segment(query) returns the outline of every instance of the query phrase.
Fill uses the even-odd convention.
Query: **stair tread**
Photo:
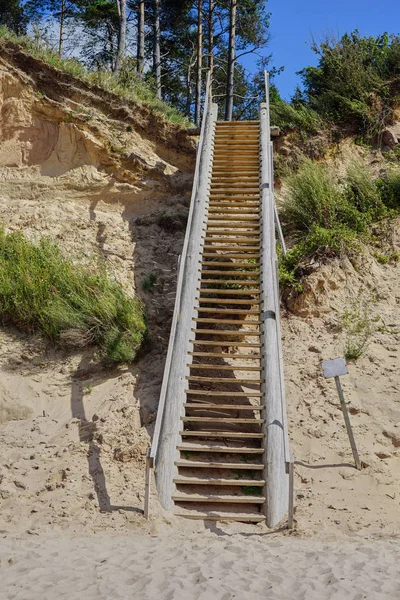
[[[265,502],[265,497],[261,496],[251,496],[241,495],[243,496],[236,495],[208,494],[174,494],[173,500],[179,502],[193,502],[197,501],[216,502],[239,503],[252,504],[254,503],[261,504]]]
[[[261,433],[241,432],[235,432],[223,431],[225,432],[217,431],[195,431],[185,430],[178,433],[183,437],[193,437],[226,438],[234,438],[263,439],[265,435]]]
[[[261,371],[263,367],[249,366],[224,365],[205,363],[207,364],[197,363],[187,364],[188,367],[198,369],[224,370],[234,370],[257,371]]]
[[[220,358],[238,360],[261,360],[262,356],[260,354],[254,355],[247,355],[239,354],[235,355],[227,353],[202,352],[201,352],[189,352],[189,355],[196,357],[201,357]],[[237,366],[233,368],[238,368]]]
[[[241,410],[256,411],[260,411],[264,409],[264,405],[256,405],[258,406],[248,404],[248,405],[223,404],[217,404],[205,403],[201,404],[197,403],[185,403],[184,406],[186,408],[198,409],[223,410]]]
[[[264,454],[264,448],[234,447],[206,445],[182,444],[177,447],[178,451],[197,452],[206,452],[227,453],[244,454],[242,455],[251,454]]]
[[[174,477],[173,482],[178,485],[215,485],[228,486],[228,485],[244,487],[250,486],[259,487],[263,487],[266,481],[262,480],[255,480],[218,478],[205,478],[178,476],[180,477]]]
[[[181,421],[189,423],[194,422],[204,423],[208,422],[215,423],[231,423],[231,422],[243,424],[263,424],[265,419],[260,419],[250,418],[250,419],[234,417],[192,417],[184,416],[186,417],[181,417]]]
[[[175,461],[175,465],[179,467],[186,468],[217,468],[222,469],[253,470],[264,470],[264,464],[246,463],[228,463],[220,462],[198,461],[182,460],[184,459]]]

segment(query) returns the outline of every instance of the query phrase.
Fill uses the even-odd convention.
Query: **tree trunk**
[[[145,9],[144,0],[138,0],[138,14],[137,37],[137,72],[142,78],[144,70],[144,65],[145,55],[144,57],[145,49],[144,47],[145,43],[145,36],[144,32],[145,22]]]
[[[233,105],[234,74],[235,66],[235,48],[236,26],[236,18],[237,0],[230,0],[230,12],[229,35],[228,60],[227,71],[226,103],[225,116],[226,121],[232,121]]]
[[[208,68],[210,73],[210,77],[211,87],[212,89],[212,85],[214,66],[214,16],[215,0],[209,0],[208,28]]]
[[[121,67],[125,56],[126,36],[126,28],[127,24],[126,13],[126,0],[116,0],[117,7],[119,19],[118,43],[117,56],[115,63],[115,71],[118,71]]]
[[[161,62],[160,39],[160,0],[154,0],[154,13],[153,36],[153,71],[155,79],[156,85],[156,92],[157,98],[161,99],[162,96],[161,91]]]
[[[201,116],[201,103],[202,81],[202,53],[203,39],[202,8],[202,0],[198,0],[198,19],[197,42],[197,67],[196,90],[195,113],[195,122],[197,126],[200,126]]]
[[[65,0],[62,0],[61,4],[60,21],[59,43],[59,55],[62,59],[63,47],[64,25],[65,19],[65,10],[66,12]]]

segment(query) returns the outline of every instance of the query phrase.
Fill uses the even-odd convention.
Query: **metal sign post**
[[[340,380],[340,376],[348,374],[346,363],[344,357],[331,360],[327,360],[322,363],[322,367],[325,378],[334,378],[340,401],[341,407],[343,413],[347,431],[357,470],[362,470],[362,467],[355,441],[350,421],[348,410],[345,401],[343,391]]]

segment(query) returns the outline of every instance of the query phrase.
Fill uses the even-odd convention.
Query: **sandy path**
[[[338,543],[324,543],[294,539],[269,539],[261,535],[237,535],[216,537],[210,533],[202,536],[107,536],[101,535],[84,538],[51,537],[3,538],[0,543],[0,600],[82,600],[100,599],[169,600],[229,600],[233,599],[258,600],[265,598],[269,600],[325,600],[375,600],[400,598],[400,542]]]

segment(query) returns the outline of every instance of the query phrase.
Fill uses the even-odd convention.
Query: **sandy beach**
[[[111,599],[158,600],[304,600],[393,600],[400,597],[400,540],[392,541],[326,543],[290,538],[271,539],[268,535],[250,534],[216,535],[208,530],[202,536],[172,535],[98,535],[81,538],[31,536],[27,538],[5,538],[0,541],[1,575],[0,600],[107,600]]]

